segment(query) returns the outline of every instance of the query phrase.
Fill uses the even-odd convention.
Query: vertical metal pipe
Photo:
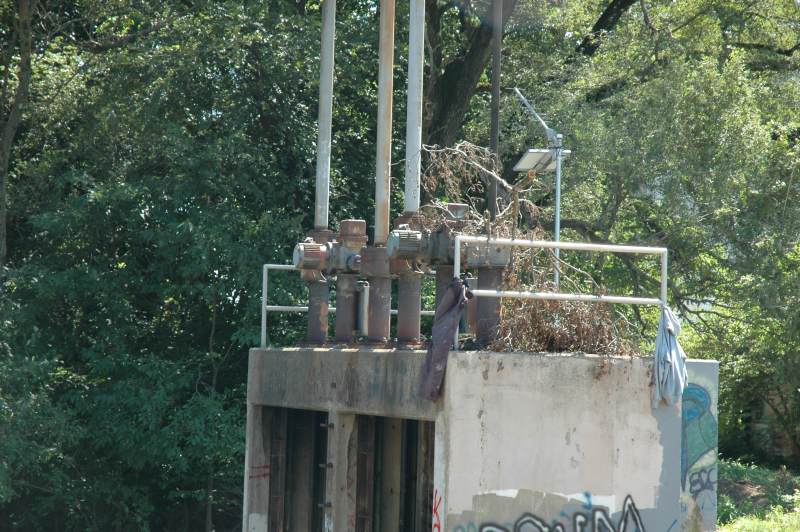
[[[409,31],[409,40],[406,146],[404,211],[406,215],[418,212],[420,201],[420,186],[422,127],[424,44],[425,12],[425,0],[410,0]],[[416,344],[420,341],[421,275],[407,269],[398,275],[398,301],[397,336],[400,343]]]
[[[503,0],[493,0],[492,7],[492,21],[493,25],[492,44],[491,114],[491,131],[490,148],[500,162],[499,144],[500,98],[501,72],[501,61],[502,57],[501,50],[503,27]],[[497,180],[492,180],[489,188],[488,195],[489,210],[491,219],[495,220],[497,205]]]
[[[668,287],[668,278],[667,274],[668,262],[668,251],[664,250],[661,255],[661,277],[660,296],[662,307],[667,307]]]
[[[416,344],[420,342],[421,293],[421,274],[409,271],[400,273],[398,277],[397,302],[398,313],[397,320],[397,338],[400,343],[405,344]]]
[[[376,163],[375,222],[373,245],[385,245],[388,236],[390,216],[391,170],[392,101],[393,81],[394,32],[395,26],[395,0],[380,0],[380,12],[378,98]],[[373,291],[379,289],[376,285]]]
[[[555,196],[555,205],[554,238],[556,242],[560,242],[560,224],[561,202],[561,171],[563,135],[559,133],[556,137],[555,151],[556,159],[556,173]],[[560,279],[560,248],[555,248],[554,252],[556,260],[554,278],[556,291],[559,289]]]
[[[307,337],[308,341],[313,343],[322,344],[327,341],[328,325],[329,289],[327,282],[323,281],[308,282],[309,297]]]
[[[266,348],[267,344],[267,315],[268,293],[268,275],[269,270],[267,265],[263,265],[262,272],[262,297],[261,320],[261,335],[260,348]]]
[[[360,292],[359,297],[359,332],[361,336],[368,336],[369,299],[370,289],[369,283],[366,281],[358,281],[358,288]]]
[[[337,275],[336,292],[336,309],[335,332],[335,340],[338,342],[350,343],[353,339],[354,332],[356,328],[356,318],[357,314],[356,293],[359,274],[352,274],[340,273]]]
[[[375,343],[384,343],[390,340],[391,312],[391,279],[388,272],[388,263],[385,276],[375,276],[369,278],[370,285],[369,300],[368,341]]]
[[[366,247],[362,249],[361,258],[361,275],[366,276],[370,284],[369,301],[368,333],[367,338],[370,343],[383,343],[388,341],[390,337],[391,319],[391,279],[390,262],[384,246]]]
[[[476,340],[479,345],[483,347],[487,346],[496,338],[500,317],[501,299],[492,297],[483,297],[478,299],[477,304],[477,315]],[[495,267],[478,268],[478,289],[483,290],[499,290],[502,283],[503,275],[503,269]]]
[[[319,94],[317,156],[314,224],[316,229],[327,229],[328,225],[331,142],[334,64],[335,22],[336,0],[322,0],[322,25],[320,75]]]
[[[405,169],[405,185],[404,212],[418,212],[420,203],[420,186],[422,130],[423,94],[424,42],[425,20],[425,0],[410,0],[408,79],[407,100],[406,158]]]

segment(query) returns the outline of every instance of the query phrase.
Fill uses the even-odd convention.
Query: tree
[[[2,49],[3,78],[0,90],[0,109],[3,114],[0,124],[0,268],[5,264],[7,253],[7,181],[12,145],[20,123],[23,111],[28,99],[32,73],[32,65],[33,39],[32,35],[33,15],[37,4],[36,0],[18,0],[13,8],[7,2],[0,7],[1,13],[6,20],[2,32],[6,43]],[[16,58],[15,78],[16,86],[12,85],[11,71]],[[6,22],[11,18],[11,24]]]

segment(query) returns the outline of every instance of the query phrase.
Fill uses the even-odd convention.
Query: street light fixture
[[[570,154],[570,150],[563,150],[563,135],[548,126],[516,86],[512,89],[523,104],[545,131],[550,145],[550,149],[529,149],[517,163],[514,167],[514,171],[523,172],[532,170],[536,172],[555,171],[555,205],[554,238],[556,242],[560,242],[560,218],[561,166],[562,160]],[[554,252],[556,259],[554,278],[556,291],[559,287],[560,277],[560,267],[558,261],[560,257],[560,248],[555,248]]]

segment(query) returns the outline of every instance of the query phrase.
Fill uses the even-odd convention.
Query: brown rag
[[[463,310],[468,299],[473,296],[462,279],[453,278],[436,309],[432,331],[432,338],[428,348],[422,369],[418,392],[422,397],[432,400],[438,399],[441,395],[449,351],[453,343],[453,339],[460,322]]]

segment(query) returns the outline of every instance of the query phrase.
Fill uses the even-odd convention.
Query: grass
[[[722,460],[719,464],[718,507],[718,521],[720,532],[745,532],[756,531],[795,532],[800,531],[800,478],[785,469],[773,470],[760,466],[733,461]]]
[[[786,512],[779,507],[762,517],[741,517],[732,522],[718,528],[718,532],[796,532],[800,530],[800,511]]]

